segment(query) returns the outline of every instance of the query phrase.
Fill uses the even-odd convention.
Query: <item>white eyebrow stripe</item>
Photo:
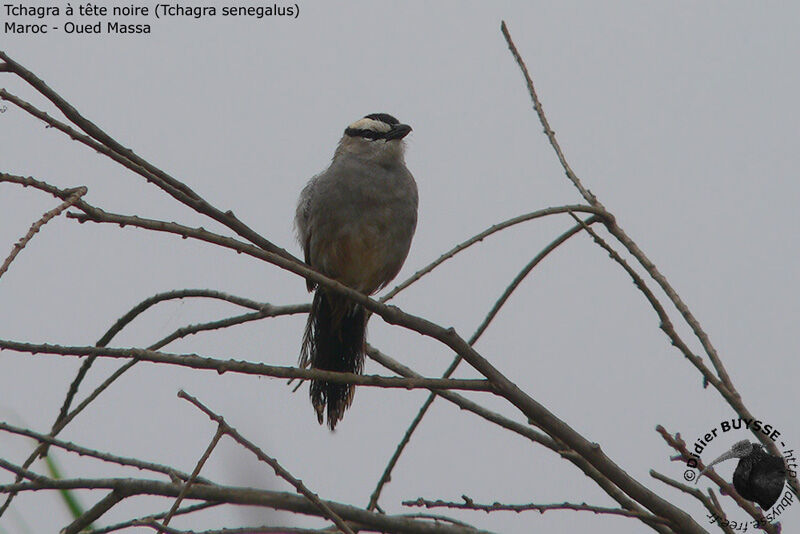
[[[388,124],[384,122],[368,118],[362,118],[355,122],[350,125],[349,128],[360,130],[367,130],[379,132],[386,132],[390,131],[392,127]]]

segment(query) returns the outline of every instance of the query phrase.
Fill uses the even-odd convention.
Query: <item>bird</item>
[[[396,277],[408,255],[417,224],[418,190],[413,176],[405,164],[405,138],[413,129],[388,113],[373,113],[356,120],[345,129],[327,169],[311,178],[300,194],[295,215],[295,229],[307,264],[324,275],[366,295],[373,295]],[[306,279],[307,289],[314,295],[302,342],[299,367],[361,374],[366,347],[367,311],[362,305]],[[354,386],[315,379],[310,384],[310,397],[320,425],[327,416],[327,424],[332,432],[353,400]]]
[[[782,458],[766,452],[761,445],[747,440],[741,440],[733,445],[730,450],[720,456],[705,467],[698,477],[698,479],[714,465],[723,461],[734,458],[740,459],[733,476],[733,485],[740,496],[749,501],[758,503],[765,510],[769,510],[778,499],[784,486],[786,469]]]

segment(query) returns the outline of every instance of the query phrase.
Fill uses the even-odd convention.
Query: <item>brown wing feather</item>
[[[310,252],[310,248],[311,233],[309,232],[304,245],[304,261],[311,267]],[[309,292],[313,291],[317,284],[311,280],[307,279],[306,282],[307,289]]]

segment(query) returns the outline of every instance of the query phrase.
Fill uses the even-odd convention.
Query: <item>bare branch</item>
[[[77,140],[104,154],[144,177],[147,181],[156,185],[178,201],[198,212],[215,220],[261,248],[288,259],[299,261],[287,251],[275,245],[239,220],[231,210],[223,211],[211,205],[184,183],[176,179],[137,155],[130,149],[126,148],[89,120],[84,118],[77,110],[35,75],[0,51],[0,56],[9,66],[12,71],[21,77],[58,107],[68,119],[88,134],[89,138],[73,130],[68,126],[51,118],[47,114],[0,88],[0,98],[7,100]]]
[[[13,247],[11,252],[0,267],[0,278],[7,271],[11,263],[30,241],[35,235],[47,222],[61,214],[64,211],[76,203],[87,191],[87,187],[80,187],[72,191],[72,194],[57,207],[45,213],[42,217],[32,224],[29,230]]]
[[[583,228],[580,223],[557,238],[531,260],[518,274],[507,287],[469,340],[469,345],[474,345],[511,295],[532,270],[537,265],[552,251]],[[392,456],[386,466],[371,496],[367,509],[374,510],[378,505],[378,501],[383,488],[391,478],[391,473],[413,434],[435,400],[436,396],[433,392],[423,404],[398,444]],[[449,378],[460,364],[462,360],[461,356],[457,355],[443,374],[442,378]],[[586,220],[587,226],[599,220],[597,216],[593,216]]]
[[[713,516],[725,518],[724,512],[716,501],[712,501],[704,495],[701,491],[697,489],[679,482],[651,469],[650,475],[654,478],[663,482],[670,486],[675,488],[696,498],[710,511]],[[722,522],[717,522],[717,525],[727,534],[734,534],[729,525]]]
[[[295,488],[297,492],[305,497],[315,506],[345,534],[354,534],[348,525],[328,506],[300,480],[296,478],[288,471],[280,465],[276,459],[264,453],[261,449],[241,435],[237,430],[226,423],[223,417],[213,412],[194,397],[182,390],[178,393],[179,397],[186,400],[198,408],[219,425],[218,436],[223,432],[250,451],[261,461],[265,462],[274,470],[275,474],[288,482]]]
[[[208,298],[225,301],[259,311],[253,314],[247,314],[219,321],[188,326],[177,330],[160,341],[155,343],[148,348],[155,350],[164,346],[172,341],[202,331],[220,329],[252,320],[308,312],[308,304],[288,306],[276,306],[266,303],[260,303],[252,300],[222,292],[206,289],[183,289],[159,293],[148,298],[139,303],[117,320],[114,324],[98,341],[95,346],[104,347],[126,326],[142,313],[157,304],[166,301],[194,297]],[[59,424],[67,415],[68,410],[80,384],[94,361],[91,356],[84,362],[70,386],[54,425]]]
[[[34,74],[0,51],[0,58],[9,66],[10,70],[22,78],[54,104],[68,119],[97,141],[133,165],[112,158],[143,176],[182,203],[226,226],[244,238],[262,248],[282,257],[299,261],[282,248],[276,246],[243,223],[229,210],[224,212],[211,205],[185,184],[156,167],[137,155],[130,149],[126,148],[92,122],[85,118],[71,105]],[[0,98],[6,99],[18,105],[5,90],[0,90]],[[22,108],[44,120],[48,117],[41,111],[38,116],[31,110]],[[104,153],[109,154],[95,146],[88,145]],[[73,134],[68,133],[72,138],[77,139]]]
[[[87,346],[67,346],[23,343],[0,339],[0,349],[7,349],[17,352],[35,354],[50,354],[75,357],[92,356],[107,358],[129,359],[174,365],[196,369],[211,370],[221,374],[226,372],[283,378],[319,379],[331,382],[388,388],[413,389],[451,389],[494,392],[490,381],[478,379],[401,378],[338,372],[269,365],[261,363],[230,359],[226,360],[204,357],[194,354],[177,354],[132,348],[123,349]]]
[[[62,530],[59,534],[77,534],[89,527],[92,523],[125,498],[124,494],[115,489],[108,493],[105,497]]]
[[[569,179],[588,203],[593,206],[603,208],[597,199],[589,190],[584,187],[579,179],[572,170],[567,161],[555,136],[555,132],[552,130],[546,117],[527,68],[512,39],[504,20],[501,23],[501,31],[505,39],[513,57],[519,66],[525,79],[528,90],[533,102],[534,108],[542,124],[545,133]]]
[[[592,229],[587,226],[586,230],[596,243],[608,253],[611,258],[621,266],[632,279],[635,286],[639,289],[656,312],[660,321],[659,326],[671,341],[672,345],[679,349],[684,355],[701,373],[705,381],[712,384],[724,396],[729,394],[724,384],[710,371],[701,358],[695,355],[677,333],[664,308],[645,282],[631,266]],[[581,223],[579,219],[573,214],[574,218]]]
[[[568,178],[579,191],[585,200],[592,206],[599,209],[609,231],[636,259],[649,275],[662,289],[697,337],[710,360],[724,388],[717,388],[728,403],[744,419],[755,419],[743,402],[708,335],[675,290],[655,265],[617,223],[615,218],[588,189],[584,187],[569,165],[544,113],[543,109],[526,66],[511,37],[505,22],[501,22],[501,31],[515,60],[521,69],[536,112],[547,136]],[[781,454],[774,442],[762,433],[752,430],[753,435],[773,454],[777,456]],[[797,477],[787,476],[787,480],[796,494],[800,495],[800,482]]]
[[[437,395],[451,402],[460,408],[471,412],[486,420],[544,446],[571,462],[604,491],[624,508],[635,512],[646,513],[644,509],[631,499],[589,463],[586,459],[572,451],[565,445],[557,442],[548,436],[539,432],[527,425],[521,424],[485,408],[453,391],[438,391]],[[394,359],[372,347],[368,347],[367,354],[378,363],[402,376],[420,376],[409,368],[401,364]],[[662,534],[672,534],[672,530],[660,524],[650,524],[649,526]]]
[[[171,467],[134,458],[120,456],[81,446],[74,443],[65,441],[27,429],[14,426],[4,422],[0,422],[0,431],[28,437],[55,447],[84,456],[95,458],[110,463],[163,474],[171,478],[178,478],[186,481],[190,475]],[[205,479],[199,479],[204,483],[211,483]]]
[[[47,478],[34,472],[27,470],[26,468],[17,466],[1,458],[0,459],[0,468],[4,469],[18,476],[18,481],[24,479],[30,480],[34,483],[43,483],[47,482]]]
[[[590,213],[599,216],[603,216],[604,212],[591,206],[579,205],[567,205],[565,206],[551,207],[514,217],[496,224],[460,243],[426,266],[416,272],[410,277],[395,287],[380,299],[381,302],[386,302],[446,261],[450,259],[459,253],[495,233],[515,225],[550,215],[574,212]]]
[[[216,432],[210,443],[197,463],[189,478],[185,481],[184,486],[170,509],[161,523],[163,527],[167,527],[174,514],[175,514],[189,489],[198,477],[201,470],[221,438],[224,434],[225,430],[221,423],[219,424]]]
[[[208,289],[180,289],[155,294],[138,303],[116,321],[95,345],[100,346],[105,346],[126,326],[131,323],[134,319],[153,306],[165,301],[189,298],[205,298],[223,301],[254,310],[260,311],[273,305],[219,291]],[[306,310],[298,309],[297,314]]]
[[[483,504],[475,503],[469,496],[463,495],[464,502],[462,503],[439,500],[428,500],[421,498],[401,502],[405,506],[432,508],[444,508],[482,511],[488,513],[496,511],[511,511],[519,513],[525,511],[536,511],[542,513],[552,510],[587,511],[599,514],[616,515],[638,519],[648,523],[660,523],[667,524],[666,520],[648,513],[640,513],[618,508],[613,508],[565,502],[561,503],[545,504],[528,503],[524,504],[504,504],[496,502],[492,504]]]
[[[671,519],[679,527],[689,532],[704,532],[690,516],[673,505],[662,499],[630,476],[601,452],[596,444],[592,444],[512,383],[451,329],[446,329],[423,318],[406,313],[394,306],[387,306],[359,293],[300,264],[240,242],[199,229],[194,229],[173,223],[96,212],[86,217],[78,216],[79,220],[97,220],[124,224],[196,238],[224,246],[264,260],[309,279],[330,290],[347,297],[382,317],[387,323],[399,325],[440,341],[462,356],[477,370],[492,382],[497,391],[525,414],[528,419],[547,432],[562,441],[570,448],[588,460],[599,471],[626,493],[655,513]]]
[[[137,495],[151,495],[175,498],[183,488],[182,484],[171,483],[142,479],[111,478],[105,479],[66,479],[56,480],[45,477],[37,476],[36,480],[12,484],[0,485],[0,493],[71,489],[117,490],[130,496]],[[195,484],[187,493],[186,498],[216,503],[221,502],[233,504],[259,506],[321,517],[325,517],[323,513],[305,497],[290,493],[228,486]],[[485,531],[450,525],[438,524],[402,517],[369,512],[360,508],[330,501],[322,501],[345,521],[352,522],[357,529],[370,529],[379,531],[415,534],[490,534]]]
[[[141,518],[137,518],[105,527],[97,528],[92,531],[92,534],[105,534],[129,528],[150,521],[155,521],[165,517],[167,512],[156,514]],[[203,502],[203,503],[187,506],[176,510],[173,516],[184,515],[222,505],[224,503],[212,502]]]
[[[265,303],[260,311],[229,317],[219,320],[182,327],[148,347],[148,350],[156,350],[180,338],[200,332],[221,329],[265,318],[308,312],[309,304],[281,306],[273,306]],[[82,411],[109,386],[140,360],[134,359],[121,367],[102,383],[75,408],[62,419],[58,420],[51,431],[51,435],[55,435],[78,414]],[[93,356],[89,356],[81,369],[85,368],[85,363],[96,358]]]
[[[250,321],[308,311],[308,305],[273,306],[267,303],[260,303],[239,297],[209,290],[179,290],[159,294],[145,300],[120,319],[98,343],[105,344],[137,315],[156,303],[173,298],[181,298],[189,296],[216,298],[259,310],[258,312],[231,317],[222,320],[199,324],[181,328],[149,347],[150,351],[161,348],[173,340],[202,331],[223,328]],[[140,360],[134,359],[119,368],[96,388],[73,410],[62,417],[57,418],[50,432],[51,437],[55,436],[116,380],[136,364]],[[62,411],[76,391],[81,379],[96,357],[90,355],[82,366],[70,387],[67,399],[62,406]],[[23,462],[23,467],[28,468],[38,456],[44,456],[47,452],[48,444],[44,442]],[[0,508],[0,515],[6,510],[15,494],[11,494]]]
[[[322,287],[361,304],[391,324],[397,324],[438,340],[460,355],[492,383],[493,389],[515,405],[531,422],[544,430],[565,447],[566,453],[579,455],[622,490],[658,515],[669,519],[671,528],[684,532],[704,532],[701,528],[686,514],[647,489],[604,455],[597,444],[591,443],[517,387],[494,367],[452,329],[447,329],[421,318],[375,301],[315,272],[293,257],[284,256],[280,252],[254,251],[255,247],[199,229],[187,229],[183,226],[132,217],[116,216],[84,204],[79,207],[87,216],[78,216],[80,220],[94,220],[127,224],[132,220],[140,227],[161,231],[166,231],[200,239],[254,256],[318,283]],[[140,165],[147,173],[162,181],[152,180],[180,201],[213,218],[216,210],[202,200],[191,198],[192,190],[181,189],[182,183],[171,183],[163,172],[151,166],[117,143],[94,125],[86,120],[36,77],[10,60],[3,53],[2,57],[14,72],[20,75],[57,105],[74,122],[130,161]],[[217,220],[253,242],[263,246],[249,228],[240,226],[231,212]],[[206,487],[194,485],[190,490],[192,494],[210,490]],[[178,190],[178,194],[163,186],[163,182]],[[190,196],[189,200],[181,199],[181,195]],[[17,485],[23,487],[34,483]],[[552,133],[547,126],[548,136]]]
[[[333,531],[326,529],[311,529],[292,527],[273,527],[267,526],[217,529],[199,531],[191,530],[180,530],[164,526],[152,519],[143,519],[135,522],[130,526],[138,526],[149,527],[159,532],[166,534],[267,534],[271,533],[280,534],[329,534]],[[100,531],[93,531],[93,534]]]

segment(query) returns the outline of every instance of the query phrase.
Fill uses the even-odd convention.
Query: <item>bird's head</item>
[[[760,447],[760,445],[752,443],[746,439],[735,443],[731,448],[731,449],[726,452],[707,465],[700,473],[696,480],[703,476],[711,467],[726,460],[737,458],[743,458],[749,455],[755,447]]]
[[[374,113],[357,120],[348,126],[345,130],[335,156],[348,154],[375,161],[381,164],[390,164],[396,161],[402,162],[405,148],[404,138],[413,130],[409,125],[400,123],[395,117],[385,113]]]

